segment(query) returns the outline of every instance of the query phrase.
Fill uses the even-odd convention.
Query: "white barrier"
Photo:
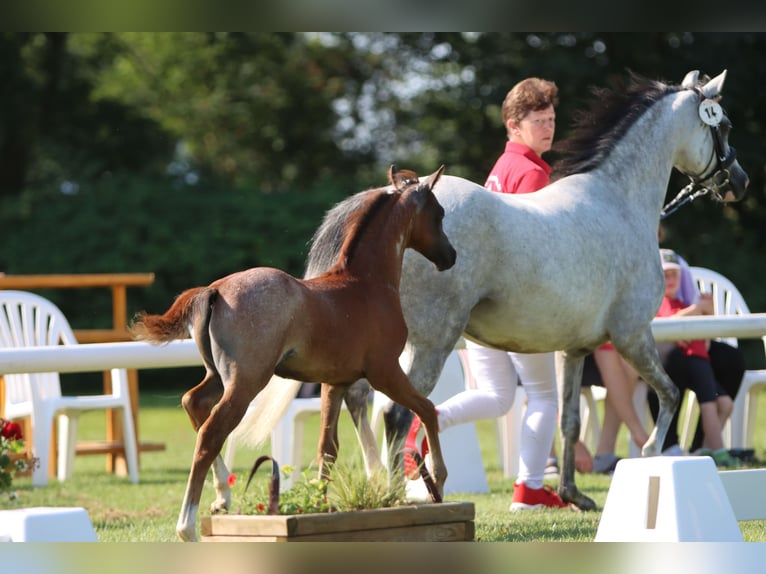
[[[0,511],[0,541],[15,542],[97,542],[97,537],[87,512],[84,508],[74,507],[32,507]]]
[[[595,542],[739,542],[743,541],[736,517],[713,460],[709,457],[669,457],[660,456],[640,459],[623,459],[617,464],[601,517]]]
[[[40,372],[82,372],[108,370],[115,368],[141,369],[192,366],[202,365],[202,359],[193,340],[181,340],[162,345],[153,345],[143,342],[98,343],[63,346],[53,346],[0,349],[0,374]]]
[[[202,361],[194,341],[187,339],[160,345],[138,342],[100,343],[53,347],[32,347],[8,349],[0,349],[0,374],[36,372],[81,372],[107,370],[113,368],[126,368],[135,369],[180,367],[201,365]],[[766,313],[754,313],[747,315],[699,316],[655,319],[651,324],[656,341],[723,337],[756,338],[766,335]]]
[[[749,469],[745,470],[720,471],[719,476],[726,492],[731,506],[738,521],[755,520],[766,520],[766,498],[762,494],[766,480],[766,469]]]

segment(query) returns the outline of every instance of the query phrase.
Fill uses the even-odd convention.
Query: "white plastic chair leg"
[[[71,413],[63,413],[58,416],[58,426],[57,430],[58,436],[58,448],[57,477],[60,482],[68,479],[72,476],[76,446],[76,442],[79,417],[77,412]]]
[[[135,433],[132,415],[124,409],[120,409],[123,421],[123,436],[125,437],[124,444],[127,469],[130,482],[136,485],[139,481],[138,456],[138,450],[135,438]],[[127,437],[131,437],[129,441]]]
[[[759,392],[766,384],[766,370],[747,370],[744,375],[740,389],[734,401],[734,405],[730,421],[730,446],[736,448],[752,448],[752,441],[756,420]]]
[[[124,369],[112,369],[111,373],[113,392],[117,395],[125,398],[127,407],[119,409],[122,418],[123,436],[123,440],[127,469],[130,482],[134,484],[138,483],[139,479],[138,458],[138,447],[132,413],[130,409],[130,404],[127,371]]]
[[[683,415],[678,419],[681,426],[681,431],[679,439],[680,445],[684,450],[688,451],[691,445],[697,422],[699,415],[699,408],[695,393],[690,390],[686,393],[686,404],[683,410]]]
[[[42,412],[39,411],[32,414],[33,442],[33,454],[38,460],[38,464],[32,474],[32,485],[36,487],[42,487],[47,485],[48,481],[48,472],[53,420],[52,413]]]

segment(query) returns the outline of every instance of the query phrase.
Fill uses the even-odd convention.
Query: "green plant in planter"
[[[302,478],[295,483],[293,487],[280,493],[277,502],[272,493],[278,490],[278,485],[273,478],[280,473],[277,463],[272,460],[272,478],[268,481],[259,481],[249,493],[247,489],[258,464],[271,457],[261,457],[257,462],[241,494],[241,503],[238,514],[272,514],[276,513],[285,515],[360,510],[391,507],[406,504],[405,482],[402,470],[390,472],[381,466],[369,478],[360,461],[356,460],[350,463],[336,463],[331,469],[329,479],[321,479],[317,477],[317,469],[313,466],[306,469],[301,473]],[[294,470],[290,467],[284,467],[280,472],[285,476],[289,476]],[[275,501],[279,511],[274,510]]]
[[[329,499],[334,510],[341,511],[349,511],[392,507],[406,504],[406,494],[404,474],[402,467],[392,472],[380,465],[369,478],[361,464],[336,463],[332,468],[330,475]]]

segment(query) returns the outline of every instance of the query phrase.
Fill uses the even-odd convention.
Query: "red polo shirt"
[[[507,141],[504,153],[498,159],[491,171],[484,185],[490,191],[505,193],[529,193],[534,192],[549,184],[550,180],[551,167],[528,146]]]
[[[697,356],[709,360],[709,356],[705,340],[692,340],[690,341],[682,341],[676,342],[677,346],[684,350],[687,356]],[[688,306],[678,299],[671,299],[664,297],[661,305],[658,311],[657,317],[669,317],[674,315],[680,310]]]

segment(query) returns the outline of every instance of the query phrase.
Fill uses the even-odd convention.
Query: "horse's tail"
[[[248,409],[247,413],[232,434],[232,438],[241,441],[252,448],[260,446],[268,437],[286,411],[291,402],[297,395],[302,382],[290,379],[284,379],[274,374],[270,381],[256,397]]]
[[[163,315],[141,312],[136,315],[129,328],[129,332],[136,340],[143,340],[153,343],[163,343],[178,339],[185,338],[190,335],[189,329],[196,318],[202,319],[203,323],[208,323],[210,305],[217,294],[217,290],[206,287],[196,287],[182,292],[176,299],[171,307]]]

